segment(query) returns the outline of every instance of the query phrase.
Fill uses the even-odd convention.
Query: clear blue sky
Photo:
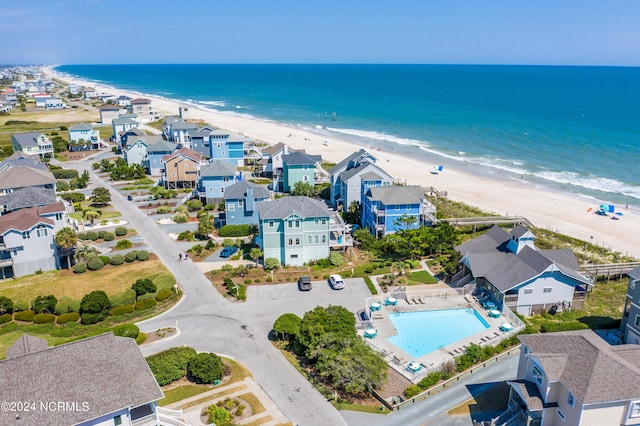
[[[515,64],[640,65],[640,0],[402,0],[390,1],[368,0],[189,0],[177,1],[155,0],[2,0],[0,4],[0,63],[25,64],[166,63],[414,63]]]

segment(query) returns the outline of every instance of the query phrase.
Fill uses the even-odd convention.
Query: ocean
[[[637,147],[640,141],[640,68],[608,67],[437,65],[67,65],[55,67],[58,72],[118,88],[165,97],[232,114],[241,114],[307,129],[322,135],[333,135],[362,145],[416,157],[423,156],[438,165],[498,178],[527,179],[543,189],[570,192],[591,201],[640,206],[640,155]]]

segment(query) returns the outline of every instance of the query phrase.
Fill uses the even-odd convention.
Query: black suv
[[[298,286],[300,291],[308,291],[312,289],[311,277],[307,276],[301,276],[298,280]]]

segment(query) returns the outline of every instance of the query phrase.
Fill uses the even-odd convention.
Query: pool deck
[[[398,297],[397,305],[391,305],[385,306],[384,301],[390,294],[368,298],[366,302],[366,311],[371,317],[371,323],[377,331],[375,338],[369,338],[365,339],[373,348],[382,353],[391,367],[410,380],[415,383],[431,372],[440,369],[441,365],[449,361],[453,361],[454,357],[464,354],[465,347],[475,343],[481,346],[490,345],[495,345],[503,339],[512,335],[514,331],[504,332],[500,330],[501,323],[510,321],[502,316],[495,318],[489,316],[489,310],[486,310],[470,296],[463,296],[451,289],[436,289],[427,291],[419,291],[405,290],[406,299]],[[388,338],[396,335],[397,332],[389,316],[397,312],[406,312],[432,310],[461,309],[459,308],[474,308],[491,327],[461,340],[442,347],[419,358],[414,358],[390,342]],[[408,369],[408,364],[413,361],[419,362],[423,367],[415,373]],[[381,310],[370,311],[369,307],[374,301],[382,304]],[[364,336],[364,327],[359,333]]]

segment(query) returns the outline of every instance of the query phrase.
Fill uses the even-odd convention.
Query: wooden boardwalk
[[[523,224],[532,229],[534,226],[527,218],[520,216],[489,216],[487,217],[477,217],[455,218],[442,218],[441,221],[445,221],[454,226],[475,226],[480,225]]]

